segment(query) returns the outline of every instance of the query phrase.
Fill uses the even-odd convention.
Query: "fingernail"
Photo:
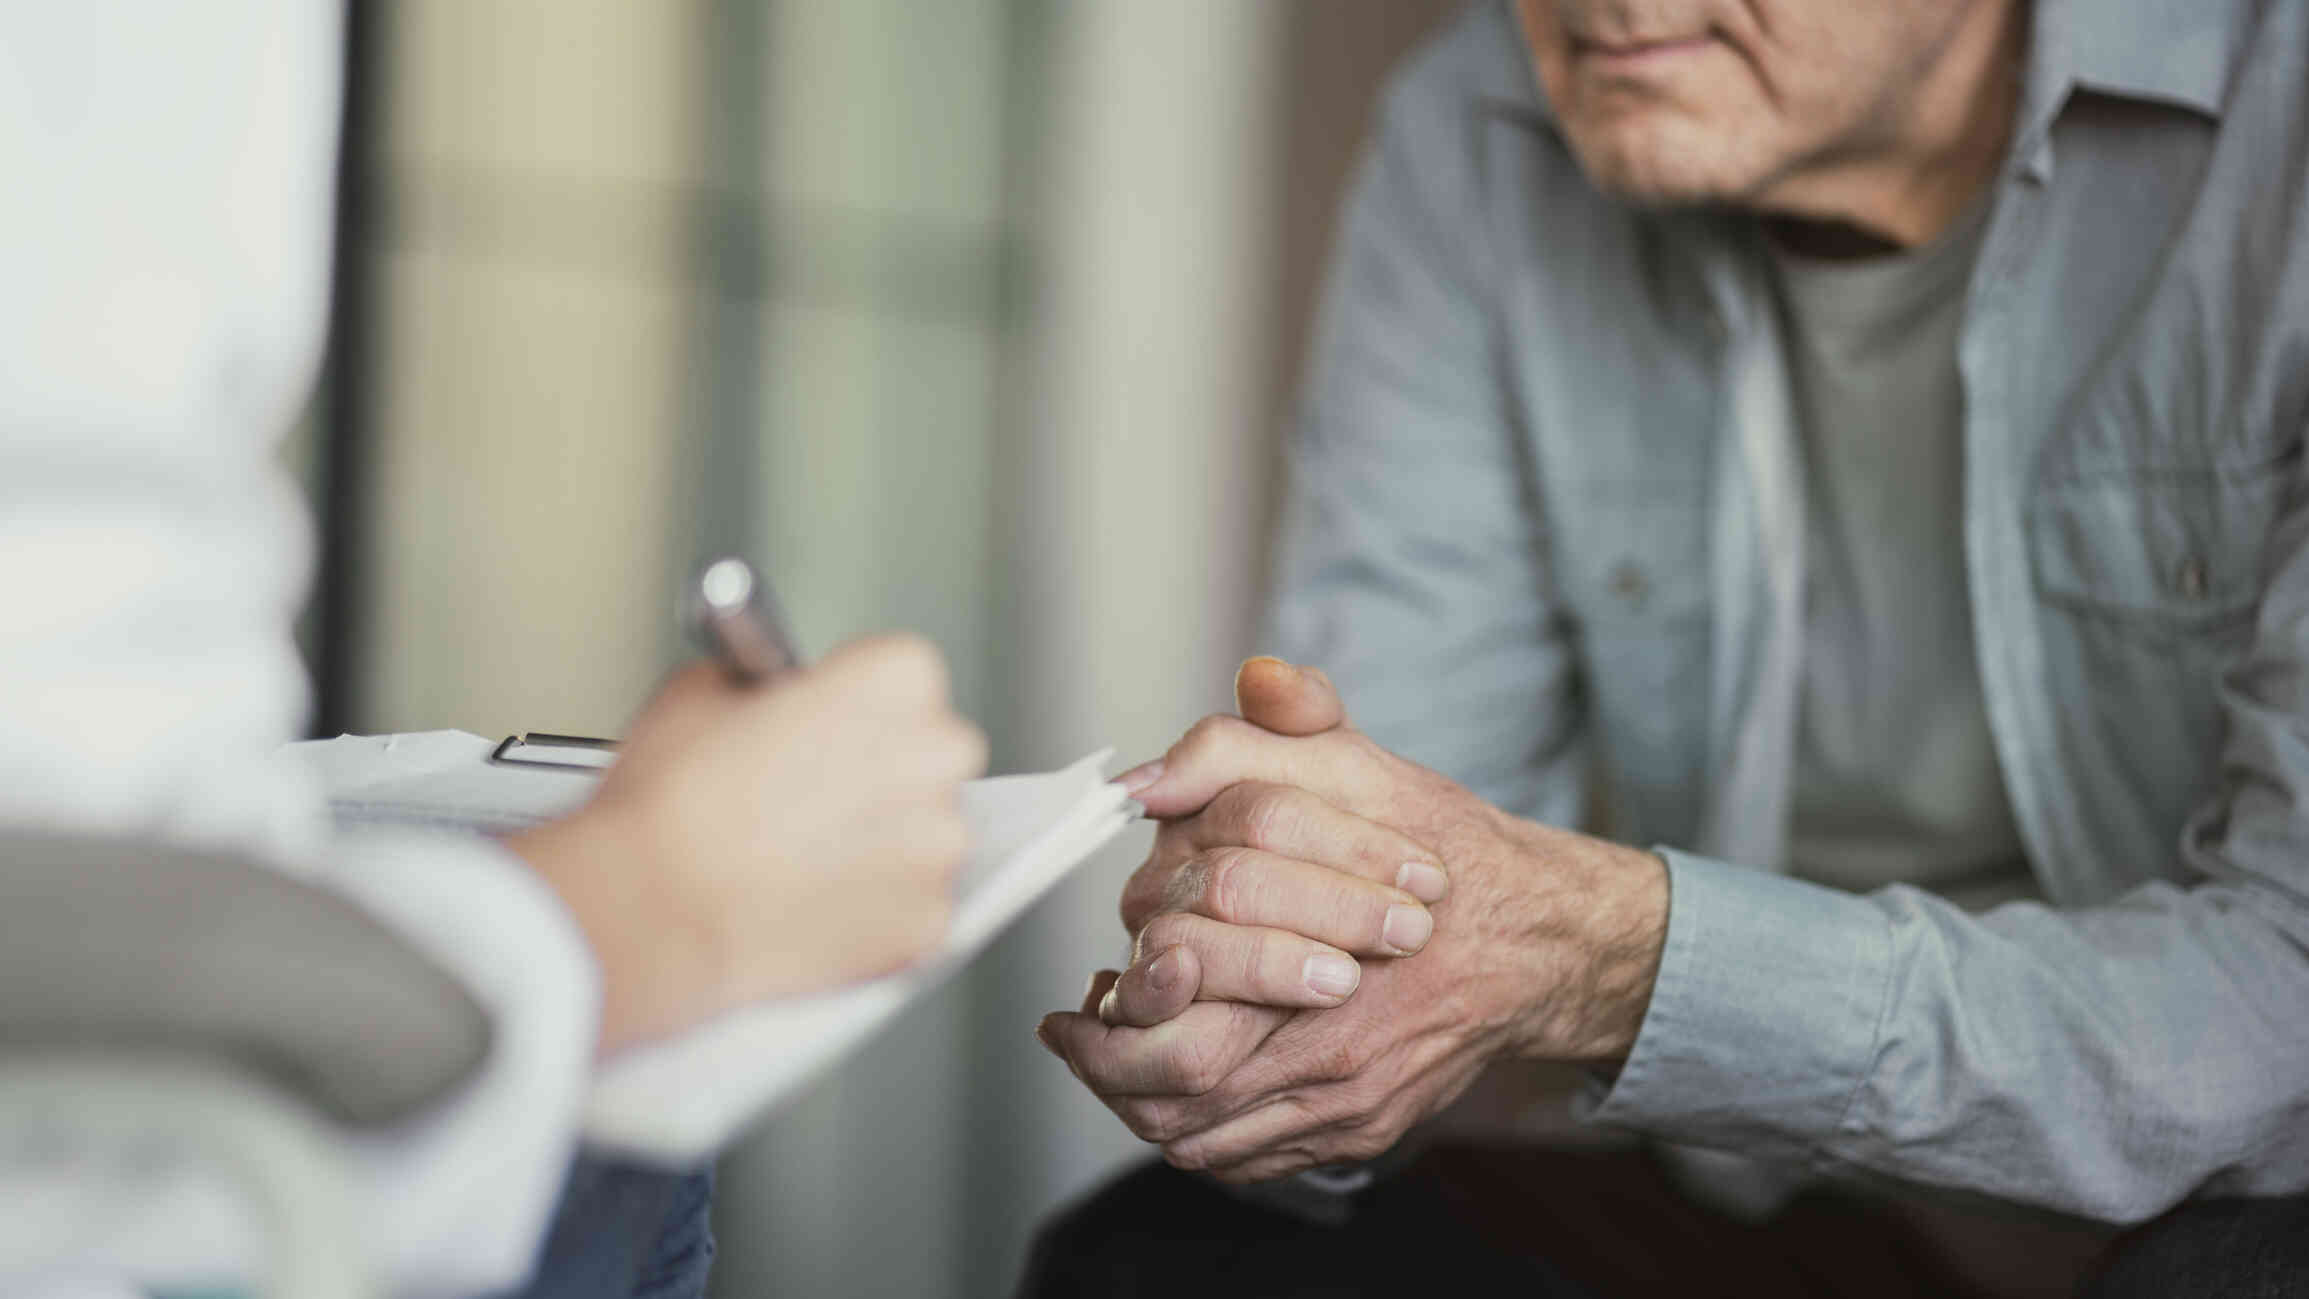
[[[1179,962],[1173,949],[1162,953],[1146,968],[1145,979],[1149,988],[1157,992],[1167,991],[1176,983],[1180,975]]]
[[[1409,862],[1400,867],[1396,883],[1398,887],[1427,903],[1439,902],[1448,893],[1449,879],[1439,867],[1423,862]]]
[[[1035,1028],[1035,1037],[1044,1048],[1056,1054],[1057,1048],[1046,1022],[1038,1022]]]
[[[1424,908],[1405,906],[1390,907],[1383,925],[1382,938],[1388,945],[1405,954],[1415,952],[1424,946],[1431,934],[1433,926],[1432,916]]]
[[[1159,781],[1164,774],[1165,764],[1163,760],[1157,759],[1140,765],[1115,778],[1112,783],[1120,785],[1128,795],[1136,795]]]
[[[1344,998],[1353,992],[1359,983],[1360,971],[1359,965],[1348,957],[1327,953],[1310,956],[1304,964],[1303,980],[1308,989],[1320,996],[1328,998]]]

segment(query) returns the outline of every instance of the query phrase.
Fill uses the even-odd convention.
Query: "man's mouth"
[[[1622,39],[1606,40],[1584,37],[1573,37],[1572,48],[1575,57],[1599,69],[1613,72],[1636,73],[1656,69],[1685,56],[1702,52],[1713,44],[1713,38],[1706,34],[1692,36],[1651,39]]]

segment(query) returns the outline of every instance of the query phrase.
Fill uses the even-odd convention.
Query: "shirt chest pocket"
[[[1617,836],[1634,841],[1688,842],[1704,787],[1711,628],[1705,537],[1709,518],[1695,491],[1633,499],[1601,492],[1580,506],[1558,552],[1557,572],[1580,651],[1582,675],[1610,827]]]
[[[2221,692],[2222,675],[2249,653],[2264,586],[2267,551],[2297,465],[2289,458],[2240,468],[2100,474],[2040,488],[2029,514],[2031,557],[2039,603],[2044,688],[2050,693],[2068,769],[2100,822],[2126,826],[2126,843],[2168,850],[2186,817],[2215,781],[2226,731]]]
[[[1577,526],[1564,531],[1558,566],[1564,597],[1585,633],[1641,633],[1704,611],[1708,600],[1706,557],[1702,539],[1707,526],[1706,503],[1680,492],[1672,497],[1596,500],[1579,511]]]
[[[2251,617],[2261,594],[2264,553],[2296,460],[2291,457],[2241,468],[2113,472],[2039,489],[2029,519],[2036,584],[2043,600],[2080,620],[2131,636],[2159,641],[2198,641],[2241,628]]]

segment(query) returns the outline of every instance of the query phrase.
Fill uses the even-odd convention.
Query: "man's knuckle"
[[[1190,747],[1203,747],[1218,741],[1227,732],[1228,720],[1223,714],[1209,714],[1199,719],[1188,727],[1181,742]]]
[[[1181,861],[1196,852],[1193,829],[1189,826],[1193,818],[1180,821],[1157,822],[1147,865],[1151,868],[1155,863]]]
[[[1242,810],[1242,835],[1244,843],[1251,847],[1278,852],[1291,842],[1294,833],[1303,816],[1301,801],[1296,792],[1281,786],[1266,785],[1257,787],[1244,798]]]
[[[1192,1096],[1206,1095],[1217,1087],[1224,1077],[1224,1070],[1214,1049],[1198,1037],[1181,1043],[1172,1055],[1173,1079],[1179,1091]]]
[[[1209,715],[1190,726],[1172,752],[1171,761],[1174,766],[1197,767],[1222,761],[1233,746],[1240,723],[1238,719],[1222,715]]]
[[[1288,958],[1288,953],[1279,951],[1281,937],[1275,931],[1263,928],[1248,930],[1244,937],[1242,953],[1243,968],[1247,981],[1259,981],[1265,972],[1273,968],[1275,964]]]
[[[1384,1089],[1360,1077],[1343,1081],[1334,1090],[1336,1105],[1336,1119],[1347,1127],[1359,1130],[1375,1122],[1380,1116],[1389,1097]]]
[[[1186,859],[1162,881],[1158,905],[1160,909],[1183,911],[1197,909],[1201,905],[1208,886],[1210,862],[1209,854],[1199,853]]]
[[[1257,861],[1250,850],[1230,847],[1213,850],[1205,855],[1202,875],[1201,910],[1211,918],[1238,924],[1248,915],[1251,896],[1256,890]]]
[[[1306,1071],[1313,1077],[1332,1082],[1345,1082],[1356,1078],[1361,1072],[1363,1061],[1360,1049],[1352,1039],[1344,1039],[1325,1043],[1310,1050]]]
[[[1223,1073],[1206,1057],[1197,1056],[1181,1063],[1178,1081],[1180,1091],[1187,1096],[1198,1097],[1207,1096],[1218,1087],[1223,1078]]]
[[[1126,880],[1118,901],[1118,911],[1125,929],[1134,934],[1161,905],[1176,871],[1169,869],[1160,858],[1159,853],[1149,858]]]
[[[1142,1140],[1153,1143],[1161,1143],[1176,1135],[1171,1129],[1172,1121],[1162,1107],[1151,1101],[1134,1099],[1117,1104],[1116,1111],[1128,1130]]]
[[[1148,920],[1138,934],[1138,947],[1141,954],[1155,953],[1188,941],[1190,924],[1182,913],[1165,911]]]
[[[1175,1106],[1159,1103],[1150,1107],[1148,1121],[1156,1135],[1150,1139],[1160,1141],[1172,1141],[1189,1134],[1191,1128],[1184,1113]]]
[[[1354,1104],[1346,1091],[1337,1084],[1317,1081],[1310,1078],[1304,1080],[1307,1085],[1301,1086],[1284,1098],[1297,1115],[1295,1131],[1324,1131],[1352,1124],[1357,1120]]]
[[[1200,1172],[1209,1167],[1210,1153],[1208,1147],[1191,1143],[1172,1141],[1161,1145],[1162,1159],[1171,1166],[1184,1172]]]

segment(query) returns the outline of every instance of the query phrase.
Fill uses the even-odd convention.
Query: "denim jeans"
[[[502,1299],[702,1299],[715,1249],[709,1221],[713,1172],[674,1173],[640,1168],[593,1156],[581,1156],[573,1165],[531,1283]]]

